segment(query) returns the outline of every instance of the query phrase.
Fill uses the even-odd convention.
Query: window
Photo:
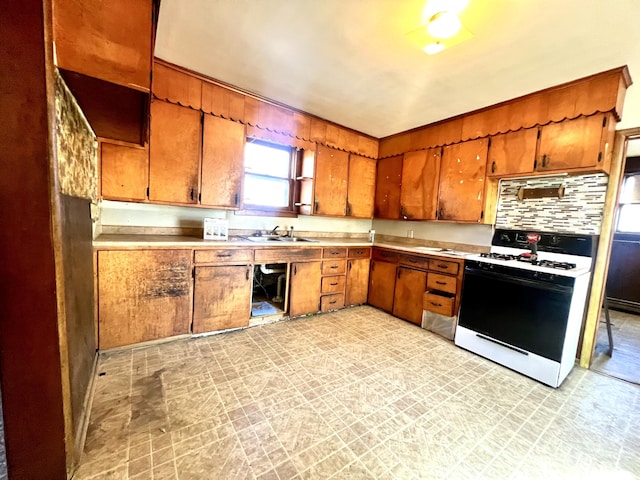
[[[244,205],[247,210],[260,210],[292,212],[293,184],[294,149],[290,147],[277,145],[253,139],[248,139],[245,147],[244,170]]]
[[[623,183],[620,198],[620,208],[617,226],[617,231],[627,233],[640,233],[640,173],[635,173],[626,176]]]

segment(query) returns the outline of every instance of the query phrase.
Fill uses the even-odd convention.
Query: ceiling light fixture
[[[432,43],[428,44],[423,48],[424,52],[430,55],[433,55],[440,52],[445,48],[443,44],[439,42],[434,42],[436,43]]]
[[[427,25],[427,30],[429,34],[438,39],[444,39],[452,37],[459,32],[462,25],[457,16],[453,13],[446,11],[439,12],[432,16]]]

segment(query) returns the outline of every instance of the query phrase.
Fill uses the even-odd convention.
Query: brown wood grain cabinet
[[[98,251],[97,256],[98,286],[99,346],[101,350],[189,333],[192,305],[191,250],[162,250]]]
[[[202,108],[202,102],[203,90],[202,81],[198,78],[154,61],[152,92],[156,98],[178,104],[198,110]]]
[[[378,160],[374,205],[374,214],[375,218],[384,219],[400,219],[400,203],[403,160],[403,155]]]
[[[348,176],[349,160],[349,153],[318,144],[315,162],[314,189],[314,202],[313,213],[318,215],[339,216],[345,216],[346,210]]]
[[[392,312],[394,316],[401,318],[417,325],[421,325],[422,320],[423,300],[423,296],[426,289],[427,277],[426,272],[402,266],[398,266],[396,274],[393,307]]]
[[[488,146],[488,140],[484,138],[447,146],[443,148],[440,176],[438,204],[438,219],[466,222],[481,222],[483,218],[485,180]]]
[[[205,114],[204,119],[202,154],[202,180],[200,204],[210,206],[228,208],[239,208],[242,202],[242,190],[244,165],[245,127],[239,123]]]
[[[320,308],[321,284],[321,262],[316,261],[302,263],[302,262],[292,263],[290,268],[289,299],[289,315],[292,317],[318,312]]]
[[[149,200],[180,204],[196,204],[198,200],[198,189],[200,166],[201,134],[201,112],[162,101],[154,101],[151,106],[151,128],[149,178]]]
[[[491,137],[491,141],[488,152],[487,175],[493,177],[502,177],[508,175],[514,175],[532,173],[534,169],[538,136],[538,128],[530,128],[498,135]]]
[[[403,159],[401,189],[401,218],[409,220],[435,220],[438,198],[438,187],[440,167],[441,148],[432,148],[427,150],[405,153]]]
[[[346,282],[345,305],[349,306],[363,304],[367,302],[369,281],[370,261],[368,258],[350,258],[347,262]]]
[[[393,308],[396,268],[396,264],[382,260],[373,259],[371,263],[369,279],[368,304],[379,308],[387,312],[391,313]]]
[[[375,160],[352,154],[349,156],[349,174],[346,216],[361,218],[372,218],[374,209],[374,201],[376,181],[376,162]]]
[[[193,325],[193,333],[199,333],[243,327],[248,326],[251,314],[252,270],[251,265],[217,265],[215,266],[195,266]]]
[[[100,189],[102,198],[116,200],[144,201],[147,196],[149,159],[149,153],[148,148],[140,148],[104,142],[100,142]]]

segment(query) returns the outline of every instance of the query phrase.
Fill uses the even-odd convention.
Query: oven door
[[[532,273],[509,267],[502,267],[499,272],[466,266],[458,324],[474,332],[487,340],[496,340],[519,350],[523,350],[557,362],[561,361],[573,288],[571,277],[563,277],[555,282],[523,277]],[[571,285],[563,285],[558,282],[571,283]]]

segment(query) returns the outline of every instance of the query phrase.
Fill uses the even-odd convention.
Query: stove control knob
[[[556,235],[552,235],[550,239],[550,243],[553,245],[556,245],[560,243],[560,237]]]

